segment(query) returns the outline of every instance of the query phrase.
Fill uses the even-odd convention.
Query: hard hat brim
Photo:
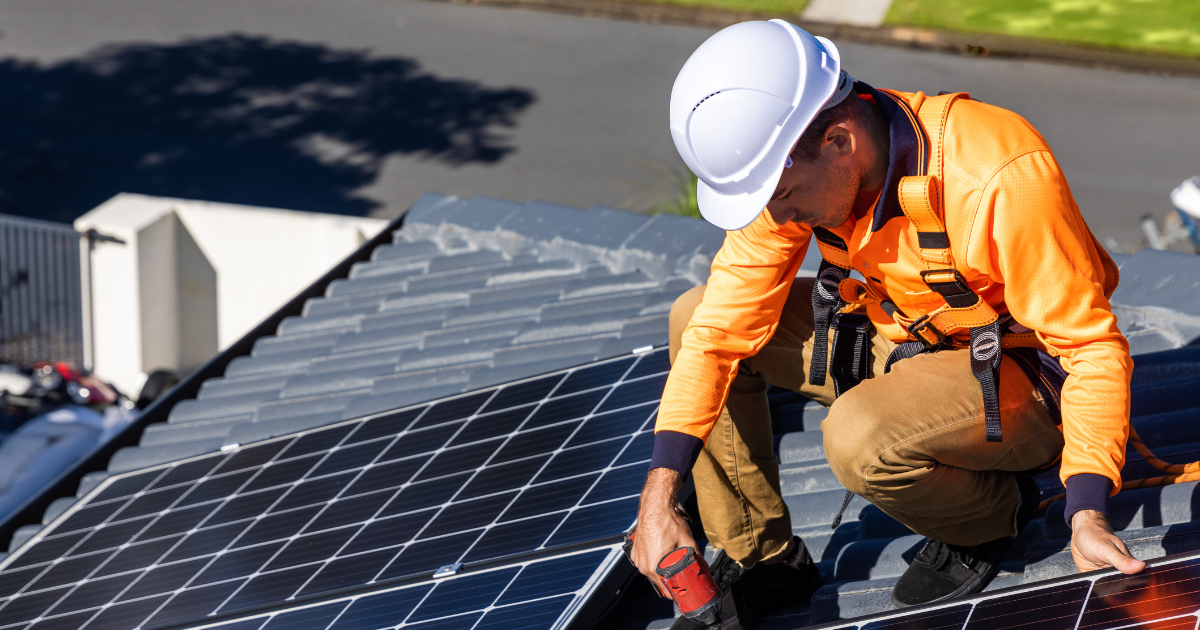
[[[702,180],[697,180],[697,202],[700,212],[704,219],[726,231],[738,231],[753,222],[765,208],[775,191],[785,166],[781,163],[774,173],[765,181],[759,189],[751,193],[731,194],[721,193],[709,186]]]

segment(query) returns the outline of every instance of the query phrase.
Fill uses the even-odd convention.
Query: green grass
[[[1131,50],[1157,51],[1189,56],[1200,56],[1200,0],[894,0],[887,18],[887,24],[942,28],[1082,43]]]
[[[670,4],[684,6],[717,8],[735,11],[753,12],[778,15],[780,14],[798,16],[809,0],[640,0],[652,2],[656,4]]]

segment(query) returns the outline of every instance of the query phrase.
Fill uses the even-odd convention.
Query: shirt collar
[[[874,208],[871,227],[872,232],[879,230],[892,218],[904,216],[899,204],[898,187],[901,177],[925,174],[927,140],[914,111],[900,98],[888,92],[877,90],[864,82],[856,81],[855,89],[861,95],[869,95],[881,111],[889,130],[889,147],[888,166],[883,190]]]

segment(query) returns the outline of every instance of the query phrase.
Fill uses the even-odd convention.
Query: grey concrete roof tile
[[[452,212],[454,208],[465,204],[466,201],[454,196],[449,196],[435,193],[425,192],[405,213],[405,223],[441,223],[443,217]]]
[[[648,336],[659,338],[666,342],[669,330],[669,324],[667,314],[645,317],[634,317],[625,320],[620,330],[622,338],[644,337]]]
[[[399,329],[420,326],[435,327],[445,319],[447,313],[457,306],[431,305],[433,306],[392,311],[386,311],[375,314],[366,315],[359,323],[359,332],[369,332],[390,329]]]
[[[297,334],[322,332],[331,333],[341,331],[348,331],[356,329],[359,321],[365,313],[359,312],[355,313],[337,313],[328,315],[300,316],[288,317],[280,323],[277,334],[283,336]]]
[[[471,345],[480,341],[500,339],[510,340],[520,331],[526,320],[508,320],[497,323],[462,326],[427,332],[425,336],[421,347],[426,350],[434,348]]]
[[[46,512],[41,525],[47,525],[56,519],[77,502],[76,497],[65,497],[54,500]]]
[[[597,318],[624,319],[636,316],[649,296],[644,290],[627,293],[597,297],[590,297],[546,304],[539,316],[539,321],[549,323],[590,315]]]
[[[545,279],[571,277],[582,271],[578,265],[568,260],[552,260],[543,262],[536,261],[519,264],[514,263],[509,270],[497,270],[488,275],[486,286],[495,287],[502,285],[517,285]]]
[[[502,252],[490,250],[483,250],[464,254],[438,256],[430,259],[428,271],[429,274],[457,271],[475,267],[490,267],[504,264],[510,261]]]
[[[418,390],[428,388],[442,388],[452,386],[457,386],[461,388],[470,380],[472,374],[487,368],[488,364],[484,362],[478,362],[437,369],[411,372],[383,377],[375,380],[371,391],[372,395],[388,394]]]
[[[828,530],[844,499],[845,492],[842,488],[818,492],[786,496],[784,499],[789,508],[793,529],[822,528]],[[871,505],[863,498],[855,496],[843,515],[843,522],[848,524],[857,521],[862,510]]]
[[[246,415],[221,418],[216,420],[196,421],[180,424],[163,423],[147,427],[139,442],[140,447],[151,447],[179,442],[213,438],[219,438],[224,439],[234,426],[249,420],[252,416]]]
[[[536,241],[551,241],[567,226],[584,222],[588,212],[575,208],[536,200],[519,207],[502,222],[496,229],[510,231]]]
[[[445,327],[460,327],[472,325],[485,325],[492,322],[511,321],[522,321],[530,319],[534,319],[538,316],[546,302],[552,296],[521,296],[516,299],[496,302],[489,304],[465,306],[453,309],[447,316],[444,322]]]
[[[377,293],[396,292],[405,290],[407,286],[407,281],[413,274],[400,273],[361,278],[352,280],[346,279],[333,281],[327,288],[325,297],[336,297],[359,296]]]
[[[169,415],[169,422],[173,424],[235,416],[253,413],[261,402],[278,399],[278,390],[267,390],[245,394],[200,400],[184,400],[174,406]]]
[[[385,301],[381,310],[385,311],[417,308],[422,307],[440,307],[449,308],[457,306],[466,306],[469,302],[469,293],[465,290],[453,291],[442,291],[434,289],[430,291],[393,298]]]
[[[706,222],[664,213],[655,216],[627,239],[622,245],[623,248],[641,250],[665,255],[670,258],[697,253],[711,257],[719,250],[724,241],[726,232]]]
[[[492,365],[496,367],[513,366],[562,359],[565,366],[572,366],[580,363],[566,363],[581,357],[591,357],[586,360],[594,360],[607,340],[611,339],[614,335],[601,335],[586,338],[558,340],[554,341],[519,345],[500,349],[495,352],[492,359]]]
[[[496,270],[507,269],[511,267],[510,263],[504,262],[489,268],[470,267],[443,274],[432,274],[411,279],[406,292],[409,296],[432,292],[443,292],[451,290],[458,290],[469,291],[485,287],[487,282],[489,270]],[[389,301],[399,299],[401,296],[389,297]]]
[[[255,357],[238,357],[231,361],[224,376],[245,376],[303,369],[315,358],[328,353],[323,349],[315,349],[307,348],[300,351],[287,353],[281,353]]]
[[[253,356],[263,356],[275,354],[286,354],[309,350],[319,351],[323,349],[332,348],[345,333],[341,331],[322,332],[306,335],[291,335],[287,337],[271,336],[262,337],[255,341],[251,354]]]
[[[472,307],[491,305],[496,303],[527,299],[534,299],[541,300],[543,304],[557,301],[561,296],[563,290],[573,279],[581,279],[581,274],[576,273],[562,278],[545,278],[533,281],[482,289],[471,292],[469,302]]]
[[[419,324],[414,326],[387,328],[372,331],[346,335],[333,349],[333,356],[345,353],[356,353],[367,350],[386,348],[400,350],[418,347],[425,331],[430,326],[426,324]]]
[[[608,313],[603,312],[595,314],[586,314],[557,318],[547,321],[528,322],[523,325],[520,331],[512,340],[512,344],[525,344],[543,342],[561,339],[583,337],[605,334],[618,335],[624,323],[624,312]],[[631,309],[628,314],[636,314],[637,310]]]
[[[395,292],[375,293],[363,296],[351,296],[335,298],[316,298],[308,300],[305,304],[302,315],[306,317],[311,316],[334,316],[348,313],[355,314],[371,313],[378,311],[384,300],[398,295],[402,295],[406,292],[403,287]]]
[[[470,344],[465,347],[455,346],[433,348],[426,350],[412,350],[405,353],[401,358],[399,371],[408,371],[423,370],[484,361],[488,361],[492,356],[495,350],[509,345],[509,340],[505,339],[485,340]]]
[[[258,422],[244,422],[233,428],[224,440],[224,445],[237,444],[247,444],[297,432],[329,425],[341,420],[341,411],[326,411],[303,415],[292,416],[286,419],[281,419]]]
[[[840,582],[823,586],[814,594],[809,615],[809,623],[818,624],[830,622],[845,618],[856,617],[891,610],[891,591],[895,579],[854,582],[850,583]]]
[[[219,450],[224,442],[223,438],[203,438],[197,440],[167,444],[150,447],[129,447],[118,450],[110,461],[108,469],[111,473],[116,473],[145,468],[172,461],[212,452]]]
[[[399,360],[404,348],[380,345],[363,351],[351,353],[346,352],[334,354],[316,359],[312,362],[306,371],[306,375],[319,375],[343,372],[352,372],[358,370],[386,366],[394,368]]]
[[[882,578],[896,578],[904,572],[909,563],[907,558],[911,558],[924,542],[924,538],[914,534],[902,537],[887,539],[867,539],[846,547],[840,553],[837,559],[835,577],[838,581],[876,580]]]
[[[10,542],[8,549],[10,553],[19,548],[31,539],[45,527],[41,524],[23,526],[17,529]],[[50,516],[50,510],[48,509],[44,516]],[[48,518],[44,521],[47,523],[54,519]]]
[[[84,475],[76,493],[76,497],[83,497],[111,475],[106,471],[96,471]]]
[[[805,468],[797,468],[781,469],[780,474],[781,489],[784,495],[805,494],[830,490],[845,490],[827,465],[823,463],[819,465]]]
[[[369,389],[376,378],[395,373],[395,362],[382,365],[364,366],[352,370],[330,371],[320,373],[295,376],[290,379],[280,393],[280,399],[300,398]]]
[[[796,464],[803,462],[816,461],[824,462],[825,458],[823,442],[823,434],[818,431],[808,432],[801,431],[786,434],[780,437],[777,449],[781,466]]]
[[[640,272],[632,272],[618,275],[573,281],[564,288],[564,299],[572,299],[643,290],[650,290],[658,288],[658,282],[652,278]]]
[[[355,263],[347,277],[350,285],[370,279],[385,278],[400,283],[407,279],[427,273],[429,260],[415,260],[407,258],[384,258],[379,260],[374,260]]]
[[[284,373],[273,373],[248,377],[219,377],[207,380],[201,386],[197,400],[206,401],[210,399],[259,394],[279,391],[293,372]]]
[[[281,400],[260,405],[254,415],[253,422],[262,422],[287,419],[304,415],[309,415],[343,410],[355,398],[366,393],[365,389],[354,392],[300,399]]]
[[[601,248],[615,250],[651,218],[647,215],[599,206],[594,206],[588,209],[582,220],[573,222],[560,229],[557,233],[563,239]]]
[[[491,231],[522,205],[514,202],[481,196],[470,199],[455,200],[440,207],[433,207],[410,216],[413,222],[434,225],[449,223],[474,231]],[[406,216],[406,222],[411,219]]]
[[[409,242],[405,241],[399,242],[389,245],[383,245],[375,249],[371,255],[371,261],[378,261],[391,260],[393,261],[412,260],[420,262],[423,268],[428,259],[441,253],[441,247],[433,240],[418,240]]]

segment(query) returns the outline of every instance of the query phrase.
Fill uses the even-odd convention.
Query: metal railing
[[[64,361],[82,368],[84,360],[84,332],[80,258],[81,254],[80,235],[72,226],[26,218],[0,215],[0,361],[22,364],[44,361]]]

